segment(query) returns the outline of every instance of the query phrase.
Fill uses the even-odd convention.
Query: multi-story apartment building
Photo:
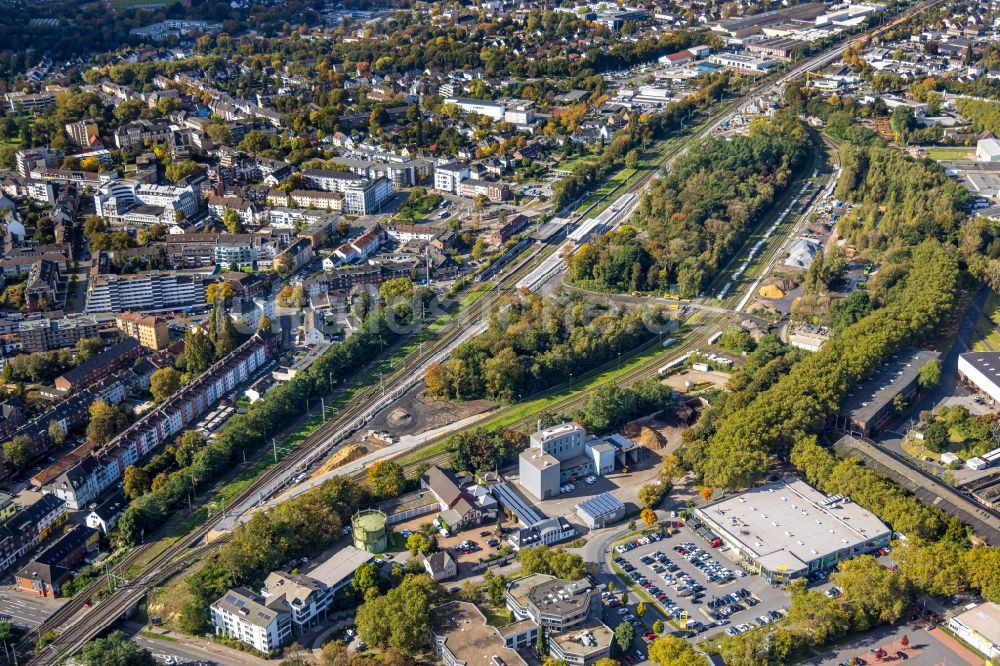
[[[313,250],[312,243],[307,239],[303,238],[297,240],[275,257],[275,264],[281,266],[287,266],[289,271],[296,271],[312,261],[313,255]]]
[[[55,93],[45,92],[31,94],[22,92],[9,92],[4,94],[5,109],[11,111],[18,113],[26,112],[31,113],[45,110],[54,103],[55,97]]]
[[[91,119],[85,119],[75,122],[66,124],[65,129],[67,136],[72,144],[80,148],[87,148],[91,146],[94,139],[99,139],[99,129],[97,123]]]
[[[68,432],[71,428],[83,426],[89,418],[89,407],[95,400],[100,399],[111,404],[120,403],[130,392],[129,385],[135,375],[131,369],[117,377],[99,382],[71,395],[46,411],[10,431],[8,438],[24,435],[30,438],[38,455],[45,454],[52,445],[49,429],[52,423],[57,424],[64,432]],[[3,460],[2,451],[0,451],[0,477],[7,473]]]
[[[56,251],[42,251],[42,248],[36,248],[39,252],[19,252],[14,256],[0,260],[0,271],[4,276],[25,274],[31,272],[36,263],[40,261],[53,261],[61,272],[65,272],[67,265],[67,257],[65,253]],[[52,249],[52,246],[45,246]]]
[[[430,163],[424,160],[406,159],[398,162],[351,158],[347,157],[335,157],[331,161],[336,164],[342,166],[353,173],[373,181],[379,178],[387,178],[395,188],[411,187],[420,184],[431,171]]]
[[[83,525],[74,525],[61,537],[14,575],[14,589],[37,597],[58,598],[62,596],[62,585],[73,577],[72,568],[78,565],[88,553],[96,551],[99,535],[94,529]]]
[[[27,178],[34,169],[38,166],[39,162],[43,163],[43,168],[59,168],[65,155],[60,151],[44,148],[34,148],[26,150],[19,150],[15,155],[17,172],[23,177]]]
[[[126,124],[116,129],[113,136],[116,147],[125,150],[135,147],[143,147],[147,143],[152,144],[164,142],[168,140],[172,132],[169,125],[160,123],[154,123],[142,120]]]
[[[100,326],[95,318],[88,316],[76,316],[56,319],[45,318],[33,320],[27,320],[20,323],[19,331],[23,351],[31,353],[48,351],[56,349],[75,346],[80,339],[99,336]]]
[[[65,391],[76,390],[89,386],[109,376],[127,365],[131,365],[134,359],[139,357],[142,352],[142,348],[136,339],[127,336],[123,341],[104,350],[77,366],[68,370],[54,380],[54,384],[57,389]]]
[[[117,328],[125,335],[138,341],[141,346],[152,351],[157,351],[166,347],[169,343],[169,332],[167,323],[164,319],[149,315],[144,315],[138,312],[123,312],[116,317],[115,322]]]
[[[288,234],[267,232],[250,234],[208,233],[192,233],[170,234],[154,245],[111,252],[115,257],[135,257],[148,260],[156,259],[164,265],[177,269],[216,266],[226,270],[235,263],[239,268],[267,268],[280,250],[281,241]]]
[[[86,308],[87,313],[100,312],[149,311],[204,305],[206,301],[206,283],[203,277],[195,275],[186,275],[165,271],[152,271],[133,275],[96,275],[89,280]]]
[[[153,224],[174,224],[178,214],[188,218],[197,213],[201,205],[200,195],[194,186],[179,187],[147,184],[132,180],[122,180],[109,183],[100,188],[94,196],[95,210],[98,215],[109,222],[128,226],[147,227]]]
[[[461,181],[470,177],[470,171],[468,165],[456,162],[452,162],[435,167],[434,173],[434,188],[440,191],[448,192],[454,194],[459,194],[459,188]]]
[[[381,205],[392,193],[392,185],[388,178],[380,177],[373,180],[348,172],[308,169],[303,172],[304,179],[312,187],[325,192],[337,192],[343,195],[343,211],[352,214],[366,215],[376,212]]]
[[[283,600],[268,600],[244,588],[235,588],[230,590],[221,598],[212,604],[210,608],[211,619],[217,635],[225,635],[243,642],[266,654],[291,640],[292,632],[291,614],[284,606]]]
[[[56,529],[68,520],[67,504],[51,494],[45,494],[35,502],[21,510],[2,524],[4,529],[0,531],[0,539],[4,536],[3,532],[9,531],[15,539],[0,544],[0,571],[22,555],[50,537]]]
[[[237,196],[225,195],[221,196],[211,195],[208,201],[208,209],[213,218],[217,220],[223,220],[227,210],[234,210],[242,223],[247,226],[259,226],[265,223],[267,219],[267,214],[257,203]]]
[[[501,202],[509,199],[511,195],[509,187],[503,183],[497,183],[475,179],[467,179],[460,182],[459,187],[459,192],[460,196],[472,198],[479,196],[485,196],[493,202]]]
[[[275,341],[269,334],[259,332],[180,390],[153,411],[149,412],[106,445],[78,463],[77,467],[87,466],[83,471],[73,472],[77,480],[72,484],[53,486],[51,491],[59,493],[71,507],[78,508],[86,505],[123,477],[125,468],[143,458],[194,422],[219,400],[245,382],[272,357]]]

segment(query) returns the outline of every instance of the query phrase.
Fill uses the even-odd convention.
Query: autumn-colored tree
[[[124,476],[124,491],[127,497],[131,499],[135,499],[149,491],[150,487],[150,479],[148,474],[143,468],[130,465],[125,469]]]
[[[449,396],[448,387],[444,375],[444,366],[439,363],[430,363],[425,370],[425,383],[428,394],[435,397],[446,398]]]
[[[909,646],[910,642],[908,636],[909,635],[903,635],[900,640],[900,644],[905,648]]]
[[[705,502],[709,501],[713,494],[713,489],[708,486],[704,486],[699,490],[699,494]]]
[[[208,285],[206,289],[206,298],[207,302],[213,304],[217,301],[224,303],[233,297],[235,293],[231,284],[227,282],[219,282]]]
[[[171,367],[164,367],[154,372],[151,378],[150,387],[150,391],[157,402],[162,402],[178,391],[181,385],[181,374],[175,369]]]
[[[643,521],[648,527],[652,527],[658,521],[655,511],[649,508],[644,508],[641,513],[640,516]]]

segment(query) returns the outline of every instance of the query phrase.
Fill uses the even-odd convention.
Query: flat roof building
[[[351,582],[355,571],[361,566],[373,560],[374,556],[369,552],[351,545],[346,545],[321,564],[305,575],[323,584],[333,593],[341,589]]]
[[[432,609],[429,614],[429,631],[431,638],[431,644],[435,654],[446,666],[526,666],[526,662],[517,652],[506,645],[507,640],[498,629],[488,625],[485,616],[473,603],[454,601]]]
[[[794,578],[831,569],[839,562],[883,547],[889,543],[892,531],[873,514],[842,496],[829,497],[799,479],[787,478],[712,503],[696,510],[699,518],[742,556],[741,565],[749,571],[760,574],[771,583],[784,583]]]
[[[626,508],[624,504],[609,492],[605,492],[584,501],[576,506],[577,514],[589,529],[601,529],[625,517]]]
[[[995,406],[1000,404],[1000,352],[970,352],[959,355],[958,364],[958,372],[960,380],[988,400]]]
[[[533,432],[529,437],[529,447],[519,455],[519,473],[521,485],[537,499],[544,500],[559,496],[560,486],[592,474],[603,475],[612,472],[617,464],[624,466],[638,461],[641,449],[629,440],[617,435],[602,438],[589,436],[584,428],[573,421]]]
[[[614,632],[600,621],[591,620],[571,631],[553,635],[549,640],[549,651],[551,656],[573,666],[589,666],[595,662],[610,656],[611,646],[614,639]]]
[[[865,436],[878,433],[882,427],[896,413],[895,402],[897,395],[906,401],[917,392],[919,374],[922,368],[932,361],[940,357],[940,352],[910,349],[901,352],[878,368],[873,377],[848,393],[836,418],[836,427],[850,434]]]
[[[967,606],[965,612],[949,619],[949,627],[960,638],[985,655],[989,660],[1000,656],[1000,605],[993,602],[988,602],[983,604]]]

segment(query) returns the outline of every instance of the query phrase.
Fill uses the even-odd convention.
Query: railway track
[[[63,629],[60,634],[29,662],[36,664],[53,664],[73,653],[115,621],[151,588],[187,566],[194,559],[219,546],[224,541],[216,540],[205,546],[195,548],[218,524],[225,514],[209,520],[192,532],[180,538],[151,560],[141,574],[113,592],[109,598],[98,603],[74,623],[70,623],[106,585],[103,579],[93,581],[52,615],[18,646],[19,653],[27,653],[34,646],[28,639]],[[516,262],[491,292],[457,314],[446,330],[436,339],[426,343],[426,349],[410,355],[399,363],[385,382],[388,390],[424,363],[440,354],[466,332],[465,321],[476,321],[512,289],[518,278],[533,267],[546,248],[539,244],[528,255]],[[308,458],[316,446],[340,428],[349,427],[362,417],[369,401],[381,393],[380,387],[371,387],[351,401],[348,406],[310,434],[296,449],[259,475],[232,504],[237,506],[253,499],[276,481],[287,476]],[[115,566],[124,571],[135,564],[148,553],[153,544],[145,544],[133,550]]]
[[[180,538],[153,558],[136,578],[114,591],[111,596],[71,623],[104,585],[103,581],[95,580],[42,624],[36,636],[63,629],[54,640],[36,652],[29,664],[54,664],[73,654],[136,604],[150,589],[218,546],[220,541],[198,546],[225,515],[209,520],[192,532]],[[517,260],[492,291],[458,315],[438,337],[418,352],[410,354],[393,369],[385,383],[388,390],[407,381],[425,364],[446,352],[470,330],[462,323],[479,320],[504,296],[512,292],[520,278],[556,248],[536,243],[525,258]],[[371,387],[351,400],[349,404],[312,433],[291,453],[257,477],[233,504],[240,505],[252,500],[283,477],[314,459],[317,447],[325,447],[332,435],[363,424],[369,402],[385,391],[379,387]],[[695,138],[704,138],[713,132],[743,104],[768,90],[839,58],[856,36],[833,49],[808,59],[784,73],[776,80],[767,82],[707,115]],[[704,346],[721,325],[734,315],[710,312],[699,324],[699,330],[688,334],[679,346],[654,357],[610,380],[624,387],[656,374],[665,356],[679,356]],[[633,193],[644,187],[661,169],[686,151],[691,141],[676,137],[667,141],[669,147],[647,172],[617,187],[580,213],[581,220],[601,207],[604,202]],[[867,34],[877,35],[905,21],[913,14],[941,3],[944,0],[928,0],[910,8],[892,22]],[[566,412],[582,404],[588,394],[580,392],[549,405],[549,409]],[[136,563],[152,548],[151,544],[135,548],[118,565],[123,571]],[[444,462],[449,454],[438,451],[406,466],[411,467],[427,463]],[[776,242],[760,260],[767,263],[782,246]],[[512,427],[529,428],[533,417],[528,416],[513,422]],[[739,290],[734,290],[733,295],[721,300],[730,305],[739,297]],[[22,654],[32,649],[25,639],[18,647]],[[431,446],[440,440],[432,440],[424,446]]]

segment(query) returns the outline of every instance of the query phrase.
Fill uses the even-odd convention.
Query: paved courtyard
[[[914,622],[903,622],[896,626],[884,626],[845,642],[811,659],[801,662],[813,666],[837,666],[854,657],[862,658],[870,665],[885,663],[902,663],[898,659],[893,662],[880,662],[871,651],[881,648],[893,655],[900,650],[907,655],[907,666],[982,666],[984,659],[973,653],[941,629],[928,624],[922,620]],[[902,645],[904,635],[908,642],[907,648]]]

